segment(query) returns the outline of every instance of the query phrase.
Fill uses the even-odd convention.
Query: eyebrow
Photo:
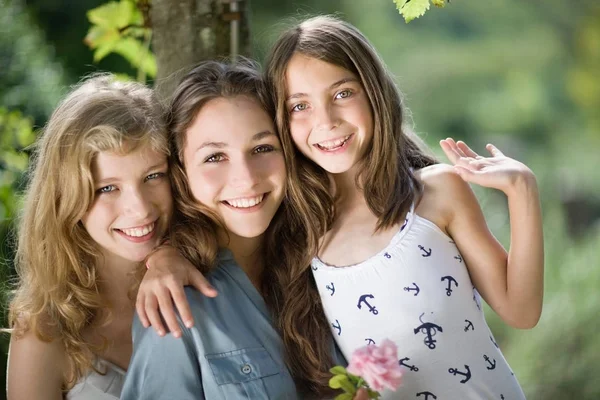
[[[224,142],[203,142],[195,151],[196,154],[198,151],[207,147],[218,148],[225,148],[229,145]],[[259,141],[267,137],[276,136],[275,133],[267,130],[256,133],[252,136],[251,141]]]
[[[97,185],[103,185],[107,183],[120,181],[120,179],[115,177],[108,177],[100,179],[94,183]],[[145,175],[151,171],[152,170],[160,168],[158,167],[163,167],[168,165],[168,161],[164,161],[153,165],[148,168],[144,171],[143,175]]]
[[[339,80],[330,85],[327,89],[327,90],[331,90],[349,82],[358,82],[360,81],[356,78],[352,77],[347,77]],[[286,101],[299,98],[308,96],[308,94],[306,93],[295,93],[287,98]]]

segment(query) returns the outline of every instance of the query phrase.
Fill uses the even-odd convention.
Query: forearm
[[[513,315],[513,325],[522,328],[531,328],[536,325],[541,314],[543,298],[544,258],[542,216],[538,189],[535,177],[531,174],[522,177],[514,186],[513,190],[507,193],[510,218],[511,238],[508,256],[507,275],[507,299]]]

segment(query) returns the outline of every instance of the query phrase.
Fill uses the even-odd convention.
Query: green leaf
[[[343,367],[338,365],[334,367],[329,370],[331,373],[335,375],[340,374],[346,375],[347,373],[346,369]]]
[[[353,398],[353,394],[347,393],[343,393],[338,395],[337,395],[334,400],[352,400]]]
[[[127,59],[135,68],[142,69],[149,77],[155,77],[157,72],[156,60],[154,55],[138,41],[132,38],[123,38],[117,42],[113,51]]]
[[[429,0],[408,0],[400,9],[400,14],[402,14],[407,24],[414,19],[419,17],[423,15],[430,7]]]
[[[122,38],[118,30],[114,28],[109,28],[96,26],[92,26],[84,39],[85,44],[92,49],[95,49],[101,46],[113,45]]]
[[[27,168],[28,162],[28,158],[27,154],[23,153],[18,153],[13,150],[5,150],[0,153],[2,162],[8,169],[20,172],[25,171]]]
[[[125,27],[131,24],[136,20],[135,9],[135,4],[126,0],[122,0],[119,2],[110,2],[88,11],[87,14],[88,19],[92,24],[107,28],[115,28],[117,29]]]
[[[445,6],[446,2],[446,0],[431,0],[431,2],[434,6],[439,7],[441,8]]]

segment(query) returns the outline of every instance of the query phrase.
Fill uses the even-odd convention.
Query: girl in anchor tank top
[[[329,16],[310,18],[284,32],[271,50],[265,71],[277,104],[277,122],[285,152],[297,151],[295,168],[300,180],[290,182],[288,190],[303,192],[321,201],[321,206],[304,209],[307,220],[327,222],[311,265],[300,271],[291,271],[292,280],[287,291],[294,294],[297,310],[311,310],[320,297],[326,316],[326,321],[301,312],[288,322],[299,335],[283,339],[302,348],[302,333],[329,328],[347,359],[356,348],[390,338],[399,346],[399,362],[405,370],[404,382],[399,391],[382,393],[385,399],[524,399],[524,395],[486,323],[481,307],[480,295],[509,326],[524,329],[535,327],[541,314],[543,291],[543,246],[541,210],[535,174],[525,165],[508,157],[491,144],[487,146],[490,157],[481,156],[464,143],[449,138],[439,143],[453,165],[439,164],[423,150],[423,143],[408,129],[407,112],[393,78],[368,40],[352,25]],[[469,183],[499,190],[507,195],[511,226],[511,241],[508,253],[490,232]]]

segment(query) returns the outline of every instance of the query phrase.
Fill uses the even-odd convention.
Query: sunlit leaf
[[[444,7],[446,3],[446,0],[431,0],[431,2],[434,6],[439,7]]]
[[[404,5],[399,8],[400,14],[402,14],[406,22],[407,23],[423,15],[430,7],[429,0],[408,0]],[[397,5],[398,8],[398,2]]]
[[[141,68],[149,77],[155,77],[157,72],[156,60],[154,55],[140,42],[132,38],[124,38],[117,43],[113,51],[124,57],[126,59],[136,68]]]
[[[93,24],[106,28],[123,28],[133,23],[134,19],[137,20],[137,16],[135,14],[135,5],[129,1],[123,0],[119,2],[110,2],[88,11],[87,16],[89,21]]]
[[[335,375],[340,374],[347,374],[347,372],[345,368],[339,365],[334,367],[329,370],[331,373]]]

